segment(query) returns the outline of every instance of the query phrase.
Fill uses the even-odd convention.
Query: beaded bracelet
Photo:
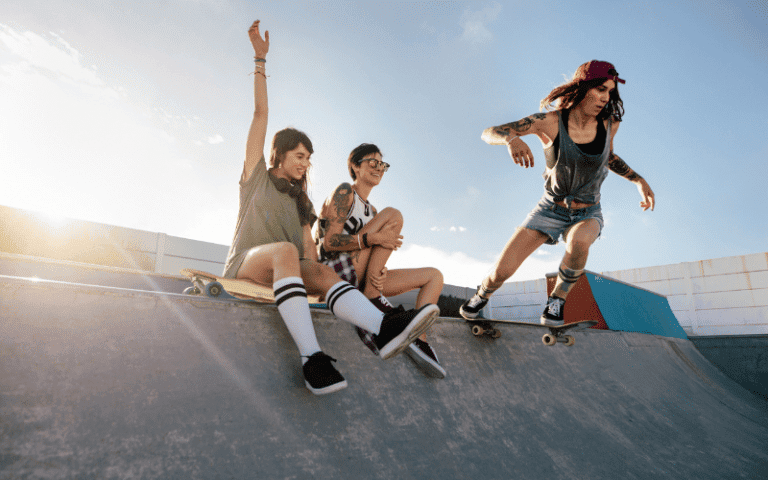
[[[266,59],[262,58],[257,58],[255,57],[254,59],[255,63],[265,63],[266,61]]]

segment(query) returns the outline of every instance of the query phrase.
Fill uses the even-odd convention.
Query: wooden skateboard
[[[572,323],[568,323],[560,326],[550,326],[537,323],[522,322],[509,320],[485,319],[476,319],[474,320],[465,320],[469,325],[473,335],[478,336],[487,335],[493,338],[498,338],[503,334],[494,326],[497,324],[508,324],[548,329],[549,333],[542,335],[542,342],[548,346],[552,346],[558,343],[563,343],[567,346],[572,346],[575,342],[574,336],[564,334],[571,329],[575,331],[586,329],[591,327],[597,325],[597,321],[591,320],[586,320]]]
[[[191,269],[182,269],[179,273],[189,278],[193,284],[182,293],[193,295],[203,295],[214,298],[244,300],[260,303],[274,303],[274,296],[272,288],[246,280],[224,278],[207,272]],[[319,297],[311,294],[308,298],[309,304],[321,304]]]

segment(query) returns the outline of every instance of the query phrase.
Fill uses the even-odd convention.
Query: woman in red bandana
[[[505,145],[515,163],[526,168],[534,166],[532,151],[520,137],[535,134],[542,142],[546,162],[544,176],[544,196],[507,243],[491,274],[484,279],[475,295],[459,309],[465,319],[476,319],[495,290],[513,275],[522,262],[544,243],[555,245],[562,236],[566,243],[566,251],[561,263],[555,287],[540,318],[542,325],[563,325],[563,309],[569,291],[583,273],[591,245],[600,235],[603,225],[600,201],[600,187],[610,170],[636,184],[642,199],[640,205],[643,210],[654,209],[656,199],[648,183],[613,152],[613,142],[624,112],[623,103],[619,95],[618,84],[625,83],[611,63],[594,60],[580,66],[570,81],[554,89],[541,101],[541,107],[550,111],[532,115],[518,121],[486,129],[481,136],[490,145]]]

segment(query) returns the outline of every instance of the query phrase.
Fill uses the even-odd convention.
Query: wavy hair
[[[553,89],[540,103],[540,110],[553,111],[571,109],[580,103],[586,96],[589,90],[603,84],[609,77],[586,80],[587,68],[591,62],[586,62],[579,67],[573,75],[573,79]],[[624,111],[623,102],[620,98],[617,81],[616,87],[611,91],[609,100],[598,116],[598,120],[602,120],[611,117],[617,121],[621,121]],[[618,76],[618,73],[613,69],[608,73]]]

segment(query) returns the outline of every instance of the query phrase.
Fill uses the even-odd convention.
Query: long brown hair
[[[587,80],[587,69],[595,60],[583,64],[577,69],[571,80],[555,88],[541,101],[540,108],[552,111],[571,109],[580,103],[585,97],[589,90],[603,84],[609,77],[594,78]],[[618,81],[616,87],[611,91],[609,100],[596,119],[601,120],[611,117],[620,122],[624,113],[623,103],[618,92]],[[618,76],[616,69],[611,69],[608,74]]]
[[[308,136],[304,132],[289,127],[279,131],[274,135],[271,146],[269,164],[270,168],[275,168],[279,167],[287,152],[297,148],[301,143],[305,147],[310,154],[314,153],[312,143]],[[309,167],[305,172],[300,181],[301,189],[307,192],[308,180]]]

